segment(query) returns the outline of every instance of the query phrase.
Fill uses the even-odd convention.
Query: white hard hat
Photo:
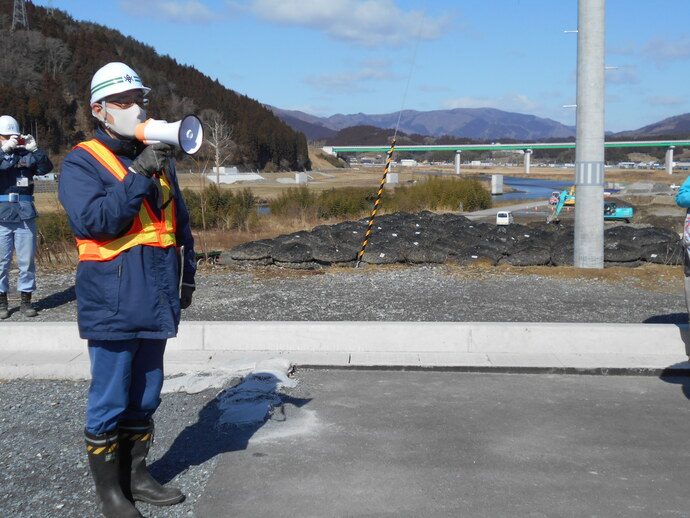
[[[120,62],[111,62],[100,68],[94,75],[91,82],[91,96],[90,105],[112,95],[135,89],[140,89],[144,91],[144,95],[150,91],[150,88],[145,87],[137,74],[132,68],[125,64]]]
[[[11,135],[21,135],[19,124],[17,120],[12,117],[8,115],[0,116],[0,135],[6,136]]]

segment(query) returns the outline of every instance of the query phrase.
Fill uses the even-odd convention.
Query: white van
[[[496,225],[509,225],[514,223],[514,219],[513,215],[511,211],[499,211],[496,215]]]

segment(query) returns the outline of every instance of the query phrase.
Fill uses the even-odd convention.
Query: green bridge
[[[527,150],[550,149],[571,149],[576,147],[576,142],[546,143],[534,142],[532,143],[518,143],[502,144],[498,143],[486,144],[429,145],[404,145],[396,146],[394,150],[407,152],[424,151],[438,151],[491,150]],[[605,148],[628,147],[673,147],[690,146],[690,140],[663,140],[659,141],[608,141],[604,143]],[[327,146],[321,149],[331,154],[366,152],[387,152],[391,146]]]

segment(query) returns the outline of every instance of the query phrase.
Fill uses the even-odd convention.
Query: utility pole
[[[575,168],[576,202],[574,244],[574,265],[581,268],[602,269],[604,264],[603,235],[604,226],[603,213],[603,197],[605,150],[604,146],[605,130],[604,126],[605,42],[605,0],[578,0],[577,104],[576,127],[576,161]]]
[[[21,25],[27,30],[29,29],[28,18],[26,8],[26,4],[25,0],[14,0],[13,16],[11,29],[15,30],[16,27]]]

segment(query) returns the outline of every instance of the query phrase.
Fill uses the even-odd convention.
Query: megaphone
[[[196,153],[201,147],[203,140],[203,127],[199,118],[193,115],[187,115],[182,120],[172,123],[162,120],[149,119],[146,121],[137,125],[135,129],[135,138],[140,141],[148,145],[159,142],[170,144],[181,148],[186,153],[191,155]]]

